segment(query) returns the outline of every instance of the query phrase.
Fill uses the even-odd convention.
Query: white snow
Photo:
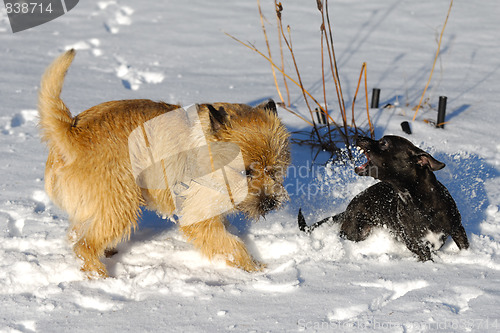
[[[429,74],[449,1],[331,0],[329,4],[338,63],[348,110],[353,96],[362,62],[368,63],[368,89],[381,88],[381,105],[399,103],[398,108],[371,110],[377,138],[385,134],[403,135],[447,165],[435,174],[446,185],[457,202],[472,247],[463,252],[450,240],[434,256],[434,262],[419,263],[405,246],[393,240],[386,230],[378,230],[365,242],[355,243],[338,238],[338,226],[319,228],[310,236],[298,231],[296,219],[300,207],[309,223],[342,211],[356,194],[375,182],[355,175],[352,162],[328,164],[326,168],[310,163],[314,154],[307,147],[292,146],[293,164],[286,184],[292,198],[285,208],[254,224],[232,217],[233,231],[245,240],[254,256],[268,264],[263,272],[250,274],[226,266],[222,260],[208,261],[183,239],[173,223],[146,211],[131,241],[118,245],[119,254],[104,260],[113,278],[87,281],[67,241],[67,215],[52,204],[43,190],[44,166],[48,150],[40,143],[36,121],[37,90],[42,72],[56,55],[72,47],[79,51],[65,82],[63,98],[74,114],[105,101],[116,99],[147,98],[186,105],[202,102],[241,102],[255,104],[268,98],[278,99],[268,62],[226,36],[225,31],[266,51],[255,1],[140,1],[122,0],[118,1],[81,1],[68,13],[52,22],[12,35],[5,10],[0,9],[0,332],[115,332],[290,331],[375,330],[387,332],[497,332],[500,324],[500,135],[498,130],[500,26],[500,7],[496,1],[455,1],[445,30],[440,58],[427,95],[432,109],[427,104],[412,123],[413,107],[418,103]],[[319,14],[313,1],[290,0],[283,3],[285,24],[290,24],[295,52],[306,88],[319,97],[321,93]],[[433,128],[422,120],[435,119],[438,96],[448,96],[447,122],[445,130]],[[272,1],[262,1],[275,58],[278,54]],[[291,131],[308,129],[301,120],[280,109],[280,115]],[[291,93],[294,110],[306,115],[307,109],[296,88]],[[357,100],[358,125],[366,129],[362,94]],[[399,126],[404,119],[411,122],[413,135],[405,135]],[[331,80],[328,105],[334,107],[337,103]],[[294,64],[286,63],[291,74]]]

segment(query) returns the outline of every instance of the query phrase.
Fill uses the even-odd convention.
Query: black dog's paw
[[[304,217],[301,211],[301,209],[299,209],[298,218],[298,225],[299,229],[303,232],[309,233],[310,232],[310,228],[308,227]]]
[[[406,246],[417,256],[418,260],[418,261],[423,262],[430,261],[435,262],[432,258],[432,253],[431,249],[428,244],[422,243],[416,245],[412,244]]]

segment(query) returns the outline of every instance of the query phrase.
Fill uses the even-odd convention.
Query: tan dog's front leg
[[[218,216],[213,218],[189,225],[180,227],[181,230],[190,242],[191,242],[206,256],[211,259],[217,256],[221,256],[226,259],[228,265],[240,268],[246,271],[258,271],[264,269],[265,265],[253,259],[246,248],[243,242],[237,237],[227,232],[221,217]]]
[[[104,264],[99,259],[101,252],[102,245],[97,242],[82,238],[74,246],[74,251],[77,257],[83,261],[83,266],[82,264],[81,270],[87,274],[88,278],[95,278],[100,277],[104,278],[109,276],[106,268]]]

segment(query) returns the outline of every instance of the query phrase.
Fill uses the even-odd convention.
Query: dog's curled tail
[[[39,123],[42,133],[42,140],[46,142],[52,142],[53,145],[59,148],[61,154],[66,155],[70,149],[65,149],[66,145],[70,144],[69,132],[73,123],[73,119],[69,110],[60,97],[64,80],[66,73],[74,58],[76,53],[73,48],[58,57],[53,62],[46,70],[42,77],[38,101]]]

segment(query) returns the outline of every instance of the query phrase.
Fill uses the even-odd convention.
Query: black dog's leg
[[[432,259],[431,252],[430,248],[425,244],[416,242],[414,240],[407,237],[403,237],[406,245],[409,250],[415,254],[416,254],[419,260],[420,261],[424,262],[429,260],[433,261]]]
[[[453,229],[451,233],[451,236],[455,243],[456,243],[460,250],[469,248],[469,244],[466,233],[464,227],[460,224]]]
[[[364,214],[356,214],[356,216],[351,216],[343,222],[341,227],[340,234],[341,237],[352,241],[359,242],[365,240],[370,234],[373,226],[370,222],[370,218]]]
[[[318,222],[317,222],[310,226],[308,226],[303,215],[301,211],[301,209],[299,209],[298,218],[298,225],[300,230],[304,232],[309,233],[321,225],[325,223],[327,223],[330,225],[340,222],[342,217],[345,213],[341,213],[337,215],[330,217],[324,219]]]

